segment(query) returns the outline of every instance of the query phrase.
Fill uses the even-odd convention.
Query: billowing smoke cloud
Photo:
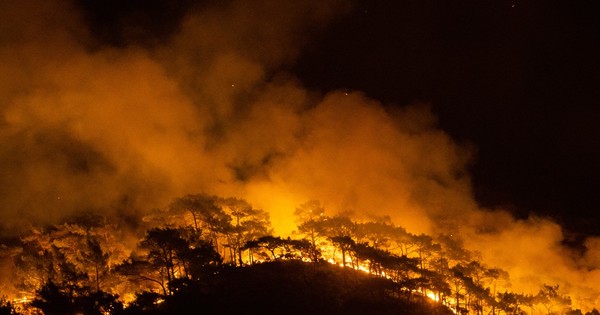
[[[8,227],[17,227],[28,222],[41,223],[52,222],[77,211],[134,211],[164,204],[173,197],[186,192],[217,191],[236,183],[236,177],[245,171],[247,159],[270,153],[275,147],[239,148],[232,138],[238,127],[249,124],[245,115],[252,110],[246,101],[257,97],[266,75],[275,67],[292,59],[300,47],[291,43],[303,39],[301,30],[312,23],[322,23],[339,5],[334,3],[292,4],[259,1],[251,11],[244,2],[209,8],[191,15],[182,24],[182,32],[173,37],[171,45],[146,49],[131,47],[119,49],[94,45],[76,6],[66,6],[65,2],[14,1],[3,4],[2,13],[2,124],[3,160],[2,195],[4,200],[2,212]],[[304,21],[304,15],[313,17]]]
[[[269,211],[277,233],[288,234],[293,230],[293,208],[310,199],[320,199],[330,213],[345,212],[364,218],[388,216],[412,232],[460,232],[470,248],[479,251],[485,263],[509,270],[515,291],[534,293],[542,283],[559,284],[580,303],[595,305],[600,283],[600,240],[588,239],[586,253],[576,255],[561,245],[563,237],[560,227],[545,219],[517,220],[505,212],[479,209],[472,196],[467,167],[472,155],[469,147],[458,144],[436,126],[436,119],[426,104],[410,105],[393,112],[359,92],[332,92],[323,96],[305,89],[297,79],[284,72],[315,32],[350,7],[338,1],[237,1],[189,9],[173,32],[154,45],[126,45],[117,48],[104,45],[89,33],[80,8],[65,1],[1,1],[0,6],[0,219],[5,235],[33,224],[53,223],[82,211],[100,211],[108,215],[138,217],[153,207],[163,207],[175,197],[200,192],[245,198],[255,205]]]

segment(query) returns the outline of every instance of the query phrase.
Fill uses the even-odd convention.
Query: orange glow
[[[427,291],[426,296],[430,299],[436,302],[439,302],[439,298],[435,293],[431,291]]]
[[[315,242],[325,261],[391,279],[405,279],[407,288],[449,306],[469,304],[459,297],[476,285],[490,290],[493,299],[498,293],[509,292],[535,296],[543,285],[559,285],[558,295],[571,296],[571,307],[586,310],[599,307],[600,285],[600,238],[589,238],[577,252],[563,244],[566,237],[558,223],[542,218],[515,219],[508,210],[483,208],[476,203],[468,173],[474,150],[451,137],[437,125],[437,118],[427,104],[411,104],[390,112],[390,107],[360,92],[332,91],[319,95],[290,75],[275,75],[293,62],[305,40],[305,28],[313,29],[336,15],[336,4],[317,1],[292,1],[296,6],[273,10],[270,5],[254,13],[239,1],[219,9],[188,13],[171,39],[149,50],[146,46],[95,47],[79,10],[70,7],[71,1],[0,1],[0,60],[0,171],[1,175],[0,235],[30,244],[27,252],[20,246],[0,244],[0,281],[3,291],[15,304],[25,305],[56,269],[43,263],[60,256],[88,277],[86,285],[117,293],[126,305],[134,300],[136,291],[162,292],[163,274],[134,282],[112,275],[118,265],[149,254],[138,246],[149,226],[195,226],[191,212],[177,218],[163,218],[172,199],[196,193],[242,198],[255,208],[268,212],[274,235],[301,239],[294,210],[305,201],[318,200],[330,216],[346,215],[355,222],[386,222],[407,230],[375,241],[364,235],[351,239],[391,253],[408,265],[375,272],[369,259],[360,260],[350,251],[344,256],[326,234]],[[269,252],[241,251],[242,243],[263,235],[234,235],[235,228],[212,231],[202,226],[195,231],[212,244],[225,263],[248,264],[277,259]],[[105,280],[90,259],[94,253],[81,254],[88,238],[97,241],[98,261],[106,254]],[[107,222],[97,228],[64,223],[86,215],[90,210]],[[467,269],[472,261],[503,271],[497,278]],[[423,234],[431,237],[418,242],[411,238]],[[178,269],[171,274],[177,277],[187,276]],[[424,272],[435,268],[437,279]],[[315,258],[303,256],[298,259],[308,262]],[[450,283],[449,289],[434,281]],[[275,256],[287,251],[278,247]],[[451,270],[458,265],[466,270]]]

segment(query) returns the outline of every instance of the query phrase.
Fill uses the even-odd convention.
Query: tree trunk
[[[96,260],[95,265],[96,280],[97,292],[100,292],[99,279],[99,272],[98,263]]]

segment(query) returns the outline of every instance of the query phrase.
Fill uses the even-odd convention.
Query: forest
[[[503,270],[483,264],[477,253],[465,249],[459,236],[450,234],[429,235],[413,234],[385,217],[370,221],[356,220],[345,214],[329,214],[319,201],[309,201],[298,206],[294,214],[298,226],[291,237],[275,236],[268,213],[239,198],[195,194],[174,199],[166,209],[155,209],[141,219],[123,218],[116,220],[92,212],[67,218],[64,223],[32,228],[21,235],[0,240],[0,257],[4,281],[0,285],[0,315],[7,314],[231,314],[235,313],[292,314],[536,314],[600,315],[597,310],[582,310],[572,307],[571,298],[563,293],[558,285],[544,283],[535,294],[510,291],[510,274]]]

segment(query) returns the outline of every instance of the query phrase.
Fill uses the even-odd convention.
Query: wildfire
[[[463,313],[502,308],[505,314],[537,310],[590,309],[596,307],[600,289],[600,240],[592,237],[576,250],[563,246],[565,237],[559,225],[541,218],[516,219],[508,211],[481,209],[474,198],[468,174],[472,149],[457,142],[437,126],[437,119],[428,105],[388,106],[356,91],[328,91],[321,97],[290,75],[279,75],[284,65],[286,74],[312,33],[346,6],[345,1],[234,1],[225,5],[216,0],[184,13],[172,28],[150,21],[164,38],[145,37],[144,26],[127,24],[129,9],[120,11],[115,27],[105,27],[80,5],[87,1],[0,0],[0,161],[0,229],[7,242],[0,245],[2,295],[17,305],[29,305],[45,287],[84,300],[95,294],[105,294],[129,305],[137,299],[136,293],[149,292],[165,296],[177,293],[173,283],[196,280],[207,274],[217,276],[222,265],[241,267],[269,261],[297,260],[309,263],[328,262],[395,282],[398,292],[420,294]],[[141,41],[112,47],[109,42],[139,37]],[[203,191],[217,195],[188,195]],[[132,14],[138,22],[145,15]]]
[[[32,299],[32,297],[28,296],[23,296],[21,297],[20,297],[13,299],[12,300],[13,303],[16,304],[20,305],[29,303]]]
[[[45,283],[44,278],[61,283],[74,276],[68,270],[80,270],[81,284],[74,287],[85,297],[87,288],[97,288],[119,296],[124,306],[131,306],[137,299],[133,292],[145,291],[154,293],[153,305],[165,303],[165,297],[177,293],[171,284],[178,280],[192,280],[198,277],[198,270],[223,263],[242,268],[249,265],[271,261],[294,260],[312,264],[322,262],[358,271],[396,284],[396,295],[407,292],[446,306],[457,314],[480,309],[502,307],[509,311],[522,310],[522,305],[544,305],[551,308],[568,307],[571,300],[560,293],[558,286],[545,286],[535,297],[509,292],[503,283],[508,281],[501,270],[487,267],[474,258],[473,254],[461,247],[456,235],[434,237],[422,234],[417,236],[389,222],[366,222],[354,221],[347,217],[326,215],[318,203],[309,203],[296,213],[301,220],[295,239],[270,236],[268,216],[241,199],[201,195],[194,195],[178,199],[166,210],[149,215],[144,222],[150,226],[136,248],[124,250],[117,235],[117,226],[108,224],[100,217],[87,218],[78,223],[68,223],[34,231],[29,235],[22,237],[20,249],[11,251],[21,286],[27,286],[34,293]],[[15,304],[26,308],[35,296],[23,293],[11,301]],[[495,296],[490,293],[492,286],[496,292],[506,292]],[[218,269],[209,273],[218,277]]]
[[[426,294],[427,297],[433,301],[438,302],[439,302],[439,298],[438,295],[431,291],[427,291]]]

